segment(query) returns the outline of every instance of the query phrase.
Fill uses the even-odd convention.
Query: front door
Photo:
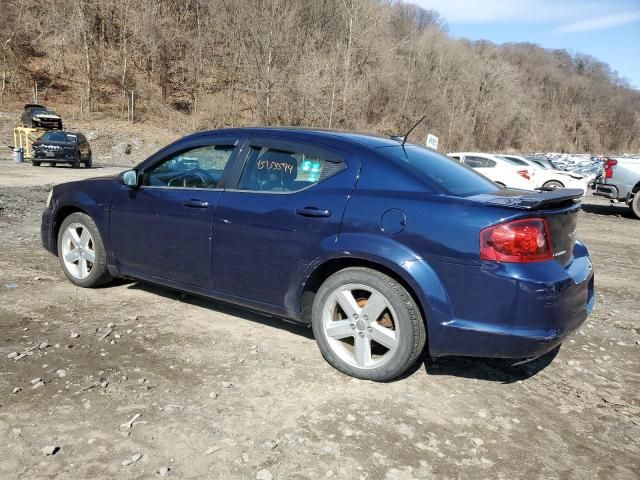
[[[283,306],[291,310],[296,307],[295,288],[302,274],[312,261],[333,248],[337,237],[349,194],[354,188],[360,165],[355,157],[345,158],[345,154],[322,147],[279,140],[254,138],[248,142],[242,153],[246,160],[235,189],[228,188],[222,194],[217,207],[213,230],[214,288],[218,291],[278,306]]]
[[[221,181],[236,149],[234,142],[227,141],[220,143],[211,142],[172,153],[149,166],[142,173],[141,186],[137,189],[122,186],[116,193],[112,202],[110,237],[113,252],[118,266],[122,273],[168,280],[207,289],[211,289],[211,238],[214,212],[222,192]]]

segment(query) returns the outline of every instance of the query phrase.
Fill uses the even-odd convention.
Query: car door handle
[[[184,202],[183,205],[187,207],[194,208],[206,208],[210,205],[209,204],[208,202],[195,199],[191,199]]]
[[[296,209],[296,214],[307,217],[328,217],[331,215],[331,211],[327,209],[320,209],[316,207],[305,207]]]

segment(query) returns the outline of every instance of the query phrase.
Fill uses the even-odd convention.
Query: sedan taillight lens
[[[480,233],[480,256],[482,260],[490,260],[500,262],[520,263],[542,261],[552,259],[552,255],[549,231],[546,220],[539,218],[517,220],[485,228]]]
[[[530,180],[529,172],[526,170],[518,170],[517,173],[524,178],[528,180]]]

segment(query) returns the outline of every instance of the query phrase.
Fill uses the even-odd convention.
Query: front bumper
[[[44,248],[52,254],[57,255],[57,251],[53,234],[53,227],[52,210],[48,208],[43,211],[41,222],[41,241]]]
[[[577,242],[574,251],[574,261],[565,269],[554,261],[525,264],[503,264],[488,262],[481,267],[461,267],[447,283],[455,282],[456,286],[448,289],[454,318],[439,325],[429,326],[429,348],[432,356],[454,355],[519,359],[539,356],[550,351],[563,342],[567,335],[579,328],[594,308],[594,273],[586,248]]]
[[[70,163],[74,161],[76,157],[76,153],[62,150],[63,151],[55,151],[51,152],[43,151],[34,151],[32,161],[48,162],[55,163]]]

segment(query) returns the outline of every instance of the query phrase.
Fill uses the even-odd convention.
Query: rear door
[[[116,193],[112,202],[110,237],[116,261],[122,272],[137,276],[152,277],[207,289],[211,289],[211,237],[214,212],[222,191],[226,171],[232,164],[237,151],[237,138],[218,138],[211,140],[204,140],[170,151],[152,165],[145,167],[141,186],[137,189],[122,186]]]
[[[236,174],[238,179],[233,189],[228,188],[222,194],[217,207],[213,233],[214,289],[225,293],[287,308],[293,310],[296,305],[295,291],[303,273],[311,262],[333,248],[337,237],[348,197],[354,187],[360,166],[358,159],[347,153],[320,144],[300,143],[293,140],[255,137],[249,140],[243,149],[244,161]]]

